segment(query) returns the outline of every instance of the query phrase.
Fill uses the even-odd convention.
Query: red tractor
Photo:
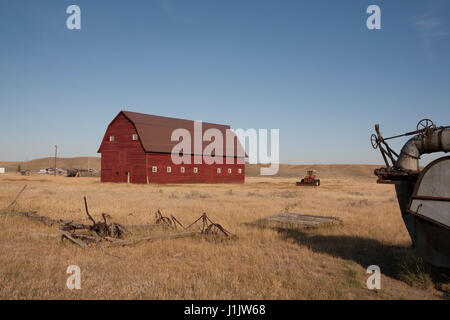
[[[320,186],[320,179],[316,176],[316,172],[313,170],[309,170],[308,172],[307,170],[307,175],[303,178],[302,178],[300,182],[296,182],[296,185],[299,186]]]

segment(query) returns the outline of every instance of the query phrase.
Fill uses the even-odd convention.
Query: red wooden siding
[[[101,148],[101,182],[127,182],[127,172],[130,172],[130,179],[132,183],[146,183],[145,160],[145,153],[141,145],[139,140],[132,140],[133,134],[137,134],[134,126],[121,113],[109,126],[104,137]],[[110,143],[110,136],[114,136],[114,141]]]
[[[183,164],[177,165],[173,164],[170,154],[147,153],[147,166],[149,181],[151,183],[245,183],[245,164],[236,164],[236,158],[233,164],[226,164],[225,157],[222,164],[215,164],[209,165],[203,162],[202,164],[194,164],[193,155],[191,158],[191,164]],[[157,173],[152,172],[152,167],[157,166]],[[185,172],[181,174],[181,167],[185,167]],[[167,173],[167,167],[171,167],[171,172]],[[221,168],[221,173],[217,174],[217,168]],[[195,166],[198,170],[198,173],[194,173]],[[243,171],[239,175],[239,168]],[[229,167],[232,172],[228,173]]]

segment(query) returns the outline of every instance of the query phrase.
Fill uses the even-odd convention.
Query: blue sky
[[[371,148],[369,141],[375,123],[379,123],[385,136],[413,130],[418,120],[427,117],[442,125],[450,125],[450,2],[446,0],[402,1],[359,0],[327,1],[206,0],[106,1],[61,0],[45,1],[0,0],[0,160],[27,160],[51,155],[57,143],[62,157],[95,156],[107,125],[121,109],[160,115],[228,124],[235,128],[280,128],[280,163],[381,163],[381,155]],[[381,7],[381,30],[368,30],[366,8],[373,3]],[[81,30],[68,30],[66,9],[71,3],[81,7]],[[392,144],[398,150],[405,140]]]

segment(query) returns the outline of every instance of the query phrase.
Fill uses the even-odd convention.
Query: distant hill
[[[45,158],[35,159],[30,161],[24,162],[0,162],[0,167],[4,167],[6,170],[6,172],[16,172],[19,165],[20,165],[22,170],[38,171],[42,168],[52,168],[54,165],[54,158]],[[57,158],[57,167],[65,169],[70,168],[85,169],[90,168],[96,170],[100,170],[100,157],[76,157],[74,158]]]
[[[382,165],[337,164],[319,165],[296,165],[280,164],[279,171],[275,177],[297,177],[304,176],[307,170],[316,170],[320,178],[374,178],[373,171]],[[57,167],[66,169],[68,168],[87,169],[89,164],[90,169],[100,170],[100,157],[77,157],[75,158],[57,158]],[[33,171],[37,171],[42,168],[54,167],[54,158],[42,158],[24,162],[0,162],[0,167],[4,167],[7,172],[16,172],[20,163],[21,169],[27,169]],[[246,176],[251,177],[260,176],[260,165],[252,165],[246,164]]]
[[[316,170],[319,178],[370,178],[375,178],[374,173],[373,173],[375,169],[381,167],[381,165],[371,165],[349,164],[328,164],[298,165],[280,164],[278,173],[275,177],[301,177],[305,176],[307,170]],[[259,176],[261,165],[246,165],[246,176],[252,177],[253,176]]]

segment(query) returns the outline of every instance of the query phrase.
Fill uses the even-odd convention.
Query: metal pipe
[[[421,155],[424,154],[438,152],[450,152],[450,129],[446,128],[440,128],[427,135],[420,134],[409,139],[403,147],[397,161],[397,166],[402,169],[418,171],[419,169],[419,160]],[[414,188],[414,184],[407,182],[405,182],[400,184],[396,185],[396,189],[397,197],[402,213],[405,214]]]
[[[417,135],[410,139],[403,147],[397,162],[397,167],[408,170],[419,170],[419,160],[421,155],[430,153],[439,152],[450,152],[450,129],[439,129],[434,131],[428,135]]]

